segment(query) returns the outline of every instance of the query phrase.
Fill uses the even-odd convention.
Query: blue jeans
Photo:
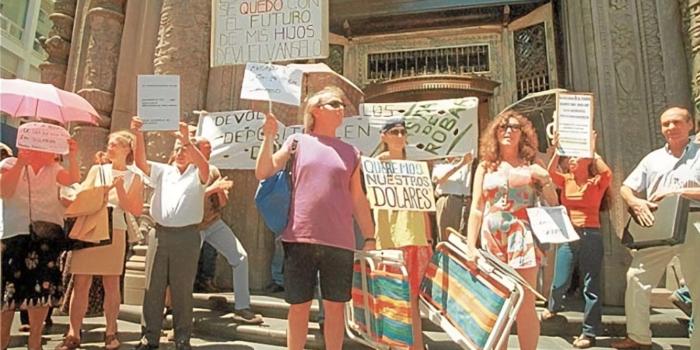
[[[557,248],[554,273],[548,307],[549,311],[556,312],[564,310],[564,301],[566,292],[570,285],[574,264],[578,264],[579,270],[584,279],[583,295],[585,302],[582,334],[593,338],[600,331],[601,321],[602,301],[600,297],[600,275],[604,251],[602,238],[599,229],[595,228],[575,229],[580,237],[579,241],[562,244]]]
[[[271,274],[273,283],[280,286],[284,286],[283,266],[284,264],[284,252],[282,244],[280,239],[276,238],[274,241],[274,250],[271,262]]]

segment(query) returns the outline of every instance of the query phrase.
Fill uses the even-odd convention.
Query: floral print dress
[[[514,268],[519,269],[531,268],[538,266],[542,253],[536,245],[527,213],[526,208],[535,206],[537,198],[529,166],[514,167],[503,161],[495,171],[490,171],[484,175],[483,186],[484,214],[480,233],[481,247]]]

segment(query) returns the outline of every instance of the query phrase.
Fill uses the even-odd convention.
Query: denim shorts
[[[317,244],[283,242],[285,256],[284,261],[284,275],[285,299],[288,304],[301,304],[312,300],[317,281],[320,281],[321,293],[324,300],[336,302],[348,302],[351,297],[354,252],[350,250]]]

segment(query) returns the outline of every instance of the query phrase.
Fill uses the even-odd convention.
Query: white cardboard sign
[[[22,125],[18,128],[16,143],[17,148],[33,150],[65,155],[69,153],[68,139],[70,139],[69,133],[62,127],[50,124],[37,122],[30,122]]]
[[[592,143],[593,117],[594,115],[594,99],[592,94],[559,93],[557,96],[557,129],[559,133],[559,142],[560,146],[557,152],[562,156],[592,158],[594,145]]]
[[[239,64],[250,62],[278,62],[303,59],[324,58],[328,56],[329,28],[328,22],[329,0],[261,0],[251,1],[229,0],[214,0],[212,4],[212,15],[211,66]]]
[[[546,243],[559,244],[579,240],[579,237],[570,221],[565,206],[558,206],[554,207],[540,207],[526,208],[532,230],[535,235],[541,243]]]
[[[271,101],[298,106],[301,102],[301,87],[303,76],[303,71],[279,65],[268,64],[248,63],[245,70],[241,91],[241,99],[254,100]]]
[[[435,198],[433,192],[432,183],[426,162],[422,162],[399,160],[381,161],[375,158],[361,157],[361,162],[367,194],[371,207],[375,209],[384,209],[418,211],[435,211]]]
[[[143,119],[143,131],[173,131],[178,130],[180,118],[180,77],[177,75],[139,75],[138,80],[137,103],[137,114]]]

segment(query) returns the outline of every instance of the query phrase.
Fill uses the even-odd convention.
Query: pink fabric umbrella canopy
[[[82,97],[74,93],[59,89],[50,84],[44,84],[18,79],[0,79],[0,110],[14,117],[32,117],[50,119],[64,124],[68,122],[82,122],[96,124],[100,117],[98,113],[90,103]]]

